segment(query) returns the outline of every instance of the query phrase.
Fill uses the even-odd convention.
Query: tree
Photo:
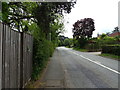
[[[20,31],[24,31],[26,24],[25,26],[24,21],[25,21],[29,22],[27,24],[32,22],[35,21],[34,17],[32,12],[36,7],[37,6],[35,2],[34,3],[32,2],[2,2],[2,17],[3,15],[2,21],[7,24],[13,29],[18,30],[20,33]]]
[[[77,39],[77,38],[81,38],[81,37],[85,38],[88,37],[86,38],[92,37],[92,34],[95,29],[94,24],[94,20],[91,18],[87,18],[79,20],[73,24],[73,28],[74,26],[73,31],[73,37]]]
[[[94,20],[91,18],[86,18],[79,20],[73,24],[73,28],[74,27],[72,31],[73,31],[73,38],[77,40],[77,44],[81,44],[76,46],[84,47],[87,42],[86,40],[91,37],[92,37],[93,32],[95,29],[94,24]]]
[[[119,27],[115,27],[113,31],[112,30],[113,34],[115,32],[120,32],[119,29]]]
[[[56,22],[55,23],[56,17],[57,19],[60,15],[62,18],[63,14],[63,10],[65,13],[70,13],[73,6],[74,6],[75,2],[59,2],[61,3],[57,2],[58,3],[54,2],[49,3],[45,2],[47,3],[38,3],[38,6],[34,11],[35,18],[37,19],[38,27],[39,25],[45,34],[47,39],[49,33],[51,32],[50,28],[51,24],[55,24]]]
[[[60,15],[62,18],[63,14],[63,10],[66,13],[70,13],[73,6],[74,6],[75,2],[50,2],[52,3],[44,2],[40,3],[42,2],[2,2],[2,17],[3,15],[2,21],[7,24],[13,29],[20,31],[24,31],[25,27],[29,25],[27,24],[37,23],[37,25],[41,28],[42,32],[46,35],[45,36],[47,40],[50,32],[51,34],[51,29],[50,29],[52,25],[50,25],[56,23],[55,21]],[[23,23],[26,22],[28,23]]]
[[[100,35],[100,39],[104,40],[105,38],[106,36],[107,38],[107,34],[102,33],[102,35]]]

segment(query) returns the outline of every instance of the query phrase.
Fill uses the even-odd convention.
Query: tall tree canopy
[[[87,38],[92,37],[93,32],[95,29],[94,24],[94,20],[91,18],[86,18],[79,20],[73,24],[73,28],[74,26],[73,31],[73,37],[76,39],[83,38]]]
[[[112,30],[113,34],[115,32],[120,32],[119,27],[115,27],[113,31]]]
[[[14,27],[18,25],[18,21],[20,25],[20,22],[23,20],[30,20],[35,22],[39,24],[37,25],[39,25],[45,28],[45,27],[48,28],[45,25],[47,24],[49,28],[49,23],[55,22],[54,21],[58,15],[62,15],[64,9],[64,12],[69,13],[70,13],[73,6],[74,6],[75,2],[59,2],[61,3],[55,2],[57,3],[53,2],[50,3],[46,2],[41,2],[43,3],[39,2],[2,2],[2,21],[10,25],[13,25],[10,27]]]
[[[2,21],[7,24],[13,29],[20,31],[28,31],[25,29],[29,29],[29,27],[27,27],[34,23],[37,23],[38,27],[40,27],[41,31],[44,33],[46,38],[49,38],[49,33],[53,32],[51,31],[51,27],[52,28],[55,23],[56,25],[56,21],[59,22],[59,21],[55,19],[59,19],[58,18],[63,16],[63,12],[68,13],[70,13],[75,3],[76,2],[2,2]]]

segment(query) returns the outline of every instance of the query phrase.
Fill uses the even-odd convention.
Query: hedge
[[[37,80],[37,78],[38,78],[40,73],[43,69],[45,66],[47,62],[49,57],[51,57],[54,51],[55,46],[54,45],[53,43],[47,40],[42,38],[43,39],[34,39],[33,52],[33,67],[32,78],[33,80]]]
[[[92,52],[101,51],[100,45],[97,43],[93,43],[95,44],[88,44],[85,46],[85,50],[86,49],[91,52],[94,51]]]
[[[105,53],[112,54],[120,56],[120,45],[105,45],[107,46],[102,46],[102,53]]]

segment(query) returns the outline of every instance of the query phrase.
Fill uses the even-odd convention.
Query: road
[[[55,51],[53,57],[52,57],[45,74],[42,81],[44,84],[43,88],[44,87],[51,87],[68,88],[118,88],[118,77],[120,74],[119,70],[118,69],[118,61],[116,60],[106,58],[96,55],[85,52],[81,52],[73,50],[68,48],[62,47],[57,47]]]

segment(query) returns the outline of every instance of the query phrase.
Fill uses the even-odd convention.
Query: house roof
[[[120,36],[120,32],[115,32],[109,35],[111,37]]]

